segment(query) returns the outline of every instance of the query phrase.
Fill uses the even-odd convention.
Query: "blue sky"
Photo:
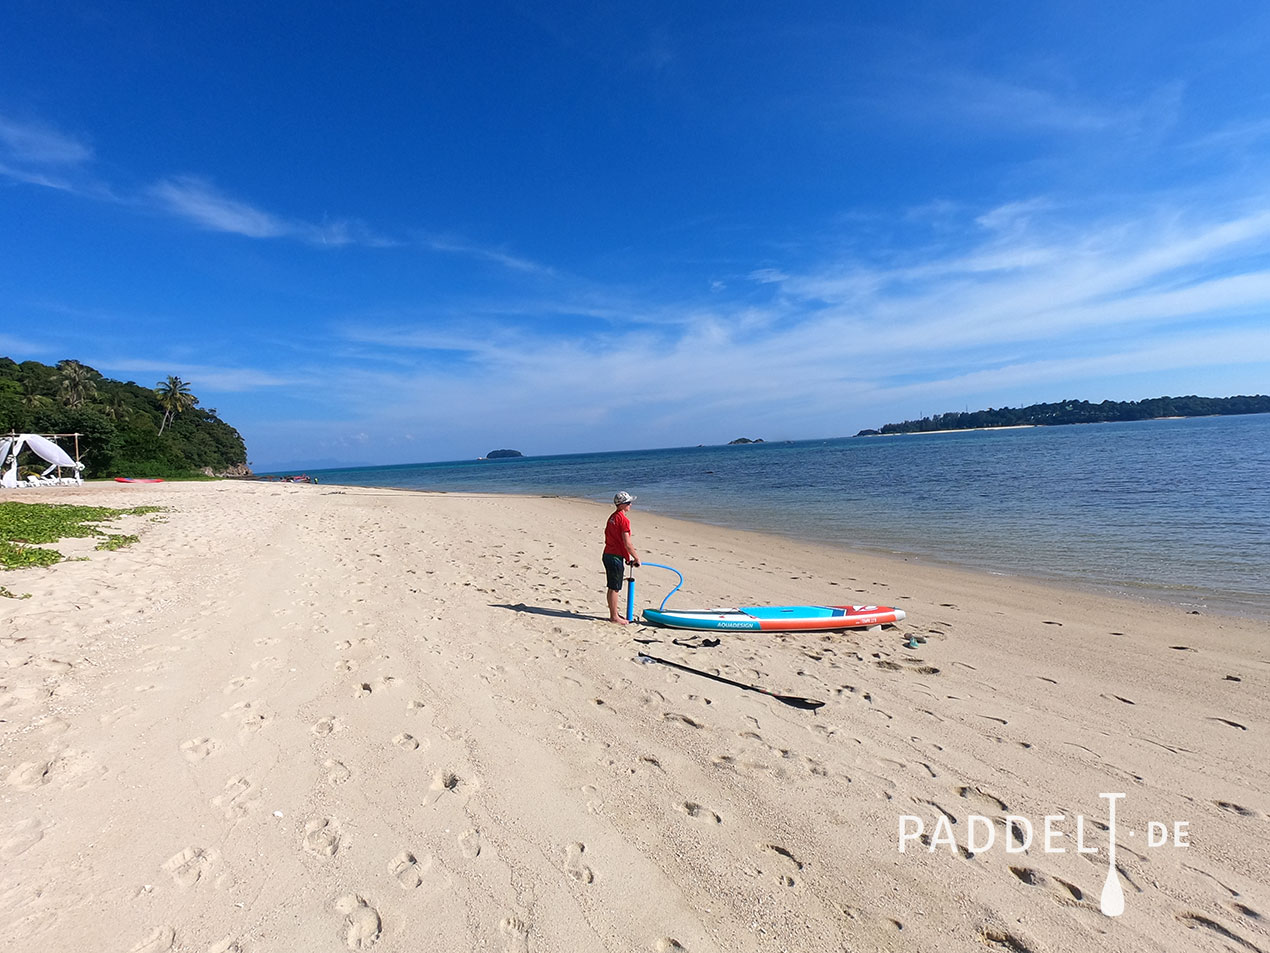
[[[82,359],[107,375],[148,385],[172,373],[243,433],[256,468],[463,459],[508,446],[533,454],[834,436],[922,414],[1076,397],[1090,400],[1270,392],[1270,8],[1260,2],[1135,4],[543,2],[222,3],[14,0],[0,7],[0,352],[19,360]]]

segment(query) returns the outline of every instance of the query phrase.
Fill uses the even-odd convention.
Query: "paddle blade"
[[[815,710],[824,706],[825,702],[801,697],[776,695],[769,693],[773,697],[789,706],[805,710]]]

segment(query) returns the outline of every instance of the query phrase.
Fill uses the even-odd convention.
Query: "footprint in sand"
[[[255,679],[249,676],[241,676],[231,680],[225,687],[222,692],[227,695],[244,688],[255,682]]]
[[[582,842],[576,842],[566,847],[566,872],[574,879],[584,884],[591,884],[594,880],[594,874],[591,868],[581,860],[586,848]]]
[[[264,728],[273,718],[273,714],[265,708],[264,703],[260,701],[244,701],[236,704],[222,714],[222,718],[229,720],[237,720],[240,727],[239,738],[244,740]]]
[[[685,714],[673,712],[667,712],[662,715],[664,721],[671,722],[679,722],[694,728],[702,728],[703,724]]]
[[[129,718],[139,712],[139,706],[134,704],[128,704],[115,709],[109,713],[105,714],[100,717],[100,721],[103,726],[109,726],[124,719]]]
[[[311,726],[311,732],[320,737],[325,737],[341,729],[343,726],[335,716],[326,716],[321,718]]]
[[[132,947],[129,953],[166,953],[172,949],[175,942],[175,930],[170,927],[162,927],[153,931],[148,937]]]
[[[48,782],[49,777],[52,767],[52,762],[48,761],[23,762],[10,772],[6,779],[6,783],[21,790],[32,790]]]
[[[653,949],[658,953],[680,953],[687,950],[677,939],[666,937],[658,940],[654,945]]]
[[[473,859],[479,856],[482,847],[480,835],[477,829],[473,828],[465,831],[458,837],[460,849],[464,856],[469,859]]]
[[[29,664],[35,669],[52,674],[65,674],[74,668],[73,663],[49,657],[38,657],[30,659]]]
[[[677,805],[677,808],[691,818],[706,824],[713,825],[721,824],[722,820],[717,813],[695,802],[687,801]]]
[[[349,894],[336,901],[335,908],[344,915],[342,930],[344,941],[348,948],[354,950],[369,949],[379,938],[382,931],[382,922],[378,911],[359,895]]]
[[[38,818],[32,817],[20,821],[10,830],[9,835],[0,846],[0,856],[7,858],[16,857],[32,847],[43,838],[44,830],[44,825]]]
[[[12,771],[6,779],[7,783],[22,790],[33,790],[57,778],[65,790],[77,790],[86,786],[96,779],[107,773],[107,769],[98,764],[84,752],[65,748],[48,761],[24,762]]]
[[[339,849],[341,845],[341,833],[339,823],[333,818],[313,818],[306,823],[303,841],[303,846],[306,851],[317,856],[333,856]]]
[[[192,846],[186,848],[169,858],[162,866],[163,870],[171,875],[176,884],[183,888],[191,887],[206,875],[215,862],[214,851],[204,848]]]
[[[389,862],[389,869],[394,877],[403,889],[416,889],[422,884],[423,874],[431,863],[431,857],[421,866],[414,855],[408,851],[403,851]]]
[[[1012,866],[1008,869],[1018,880],[1027,885],[1045,889],[1059,904],[1070,904],[1085,900],[1085,892],[1080,887],[1061,878],[1048,876],[1033,868]]]
[[[757,848],[761,851],[777,855],[792,865],[793,872],[801,872],[805,865],[795,857],[793,853],[780,845],[768,844],[757,844]],[[785,886],[795,886],[795,878],[789,873],[778,875],[778,881]]]
[[[351,776],[351,771],[341,762],[333,759],[329,759],[323,762],[323,767],[327,772],[327,779],[329,783],[336,784],[340,784],[349,780]]]
[[[408,733],[403,732],[395,736],[392,740],[394,744],[404,750],[411,751],[419,749],[420,743],[416,738]]]
[[[445,791],[456,791],[463,781],[454,772],[442,770],[435,775],[429,789],[439,794]]]
[[[503,919],[499,925],[500,933],[505,937],[504,953],[528,953],[529,926],[517,916],[510,916]]]
[[[1212,803],[1221,809],[1238,815],[1247,818],[1260,818],[1264,816],[1257,810],[1240,805],[1236,803],[1224,800],[1217,800]]]
[[[960,786],[956,788],[956,794],[982,811],[993,811],[1008,812],[1009,808],[1004,801],[978,787]]]
[[[227,819],[236,819],[244,817],[259,806],[260,793],[257,785],[246,776],[234,776],[229,778],[222,793],[212,799],[212,804],[221,809]]]
[[[222,746],[218,740],[210,737],[198,737],[185,741],[179,746],[184,758],[192,763],[196,763],[201,761],[213,754]]]
[[[603,800],[599,794],[599,789],[594,785],[589,784],[582,787],[581,791],[588,799],[586,803],[586,808],[589,814],[597,814],[601,812],[603,807]]]

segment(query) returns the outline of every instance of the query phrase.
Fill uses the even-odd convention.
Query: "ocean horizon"
[[[323,484],[390,487],[407,490],[554,495],[608,502],[619,488],[637,494],[635,533],[639,509],[694,521],[1007,575],[1025,576],[1208,611],[1270,618],[1270,415],[1260,414],[755,443],[308,470]],[[649,560],[674,564],[675,553],[648,553]]]

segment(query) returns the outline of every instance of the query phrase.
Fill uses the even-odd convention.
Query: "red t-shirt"
[[[625,559],[628,555],[622,534],[631,532],[631,524],[626,512],[619,510],[615,510],[608,520],[605,531],[605,544],[604,553],[616,555]]]

